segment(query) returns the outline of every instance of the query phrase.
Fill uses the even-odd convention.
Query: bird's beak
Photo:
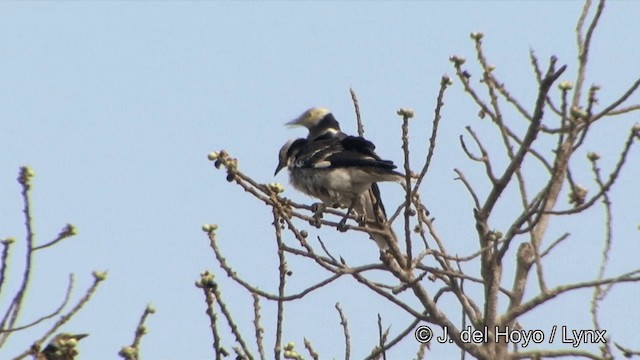
[[[74,339],[79,340],[88,336],[90,334],[76,334],[72,336]]]
[[[287,165],[281,161],[280,161],[274,173],[274,177],[275,176]]]
[[[301,126],[302,125],[301,120],[301,118],[298,118],[294,119],[283,124],[289,127]]]

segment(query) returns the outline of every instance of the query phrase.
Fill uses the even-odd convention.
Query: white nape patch
[[[313,165],[314,168],[327,168],[331,166],[332,165],[330,161],[322,161]]]

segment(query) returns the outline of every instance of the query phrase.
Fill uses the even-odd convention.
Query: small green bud
[[[285,191],[285,189],[283,185],[277,182],[273,182],[268,184],[268,188],[277,194],[281,193]]]
[[[135,356],[137,356],[137,352],[135,348],[130,346],[123,346],[119,352],[119,355],[126,358],[131,358]]]
[[[148,333],[148,329],[143,325],[141,326],[139,326],[137,330],[138,334],[144,335]]]
[[[466,60],[465,59],[465,58],[457,56],[458,55],[453,55],[448,59],[452,62],[457,66],[460,66],[464,64]]]
[[[18,180],[19,183],[24,185],[28,185],[30,181],[30,179],[34,177],[35,173],[31,168],[27,166],[24,166],[20,168],[20,170]]]
[[[569,81],[561,81],[558,86],[560,90],[567,91],[571,90],[573,88],[573,84]]]
[[[482,32],[472,32],[470,35],[470,37],[474,40],[478,41],[482,39],[484,35]]]
[[[103,272],[97,271],[93,271],[92,274],[93,275],[95,280],[100,281],[104,281],[107,277],[107,271],[101,271]]]
[[[214,161],[218,159],[219,153],[214,151],[215,152],[210,152],[207,156],[207,157],[209,161]]]
[[[145,311],[150,314],[154,314],[156,311],[156,309],[150,304],[148,304]]]
[[[59,235],[61,237],[75,236],[78,232],[76,227],[75,226],[71,224],[67,224],[63,229]]]
[[[586,118],[588,115],[585,110],[579,107],[571,107],[570,111],[572,116],[575,118]]]
[[[214,289],[217,285],[214,278],[213,274],[207,271],[206,271],[202,273],[201,272],[201,277],[199,286],[196,284],[197,287],[206,287],[209,288]]]
[[[569,203],[574,205],[575,206],[579,206],[583,204],[584,204],[586,195],[587,195],[588,191],[587,189],[580,185],[577,185],[574,190],[569,195]]]
[[[397,112],[398,115],[403,117],[404,118],[410,119],[414,117],[414,111],[411,109],[400,108]]]
[[[449,86],[453,85],[453,83],[449,76],[445,74],[445,75],[442,76],[441,81],[441,85]]]
[[[600,159],[600,155],[598,153],[594,152],[590,152],[587,154],[587,158],[591,161],[596,161]]]
[[[210,233],[216,230],[217,230],[218,226],[215,224],[204,224],[202,227],[202,231],[207,232],[205,233]]]
[[[233,172],[237,171],[238,167],[238,160],[236,159],[232,159],[228,161],[226,166],[229,171]]]

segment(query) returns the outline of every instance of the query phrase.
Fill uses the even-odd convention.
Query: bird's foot
[[[322,219],[323,215],[323,212],[325,208],[325,205],[322,203],[314,203],[311,208],[314,213],[313,217],[317,219]]]
[[[347,218],[345,217],[338,223],[337,228],[337,230],[341,232],[345,232],[347,231],[347,227],[346,222]]]
[[[321,224],[321,219],[316,218],[312,218],[309,222],[310,225],[315,227],[319,229],[321,227],[322,223]]]

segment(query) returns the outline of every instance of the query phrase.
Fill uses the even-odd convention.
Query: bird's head
[[[80,334],[60,333],[54,337],[41,353],[37,357],[38,360],[61,360],[74,359],[78,353],[76,347],[78,340],[79,340],[89,335],[87,334]]]
[[[56,335],[52,341],[53,342],[61,342],[61,343],[77,341],[83,338],[88,336],[88,334],[75,334],[65,333],[61,333],[57,335]]]
[[[282,147],[279,152],[279,161],[276,169],[274,173],[274,176],[278,174],[284,167],[287,167],[299,152],[301,148],[310,141],[300,138],[298,139],[291,139],[286,142]]]
[[[339,123],[328,109],[324,108],[316,107],[308,110],[296,118],[284,124],[290,126],[303,126],[309,130],[308,140],[313,140],[328,133],[334,135],[341,132]]]

